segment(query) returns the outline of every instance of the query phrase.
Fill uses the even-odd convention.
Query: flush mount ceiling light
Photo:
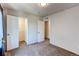
[[[45,3],[40,3],[41,8],[42,7],[45,7],[49,4]]]

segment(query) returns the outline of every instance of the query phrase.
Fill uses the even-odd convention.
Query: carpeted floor
[[[76,56],[76,55],[65,50],[54,46],[50,44],[48,40],[45,41],[40,43],[34,44],[27,46],[27,45],[23,43],[19,46],[21,47],[17,49],[12,51],[12,55],[15,56]]]

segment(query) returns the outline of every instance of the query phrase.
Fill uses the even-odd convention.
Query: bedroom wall
[[[61,12],[60,12],[47,16],[49,18],[50,26],[50,42],[52,45],[56,45],[57,46],[65,49],[75,53],[79,55],[79,6],[75,7],[65,10]]]

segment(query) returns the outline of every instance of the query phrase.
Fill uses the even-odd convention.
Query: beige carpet
[[[50,42],[47,40],[45,41],[40,43],[27,46],[27,45],[23,43],[20,47],[21,48],[15,49],[17,50],[12,51],[12,55],[15,56],[74,56],[76,55],[67,51],[54,46],[48,43]]]

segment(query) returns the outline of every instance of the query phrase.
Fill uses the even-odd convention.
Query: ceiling
[[[43,16],[43,17],[54,13],[62,11],[69,8],[74,7],[79,5],[78,3],[47,3],[49,4],[45,7],[42,7],[38,4],[40,3],[3,3],[5,4],[1,4],[4,9],[7,9],[14,10],[22,12],[29,13],[41,16]]]

